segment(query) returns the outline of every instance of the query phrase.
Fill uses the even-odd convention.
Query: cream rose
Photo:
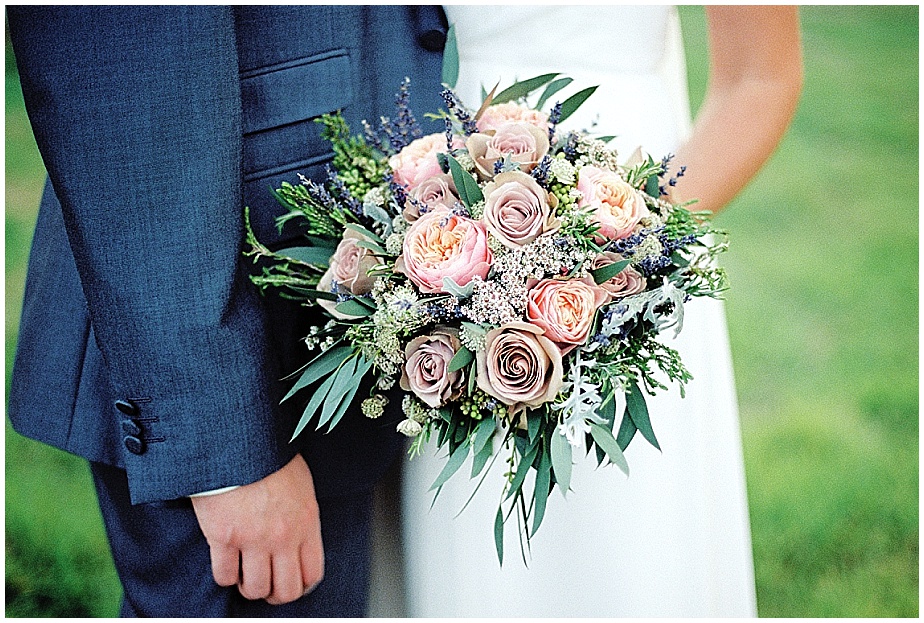
[[[592,220],[600,225],[595,238],[600,243],[629,236],[642,218],[650,215],[641,193],[620,178],[616,173],[588,165],[580,168],[577,189],[582,195],[579,206],[591,206],[594,211]]]
[[[444,153],[448,151],[445,134],[432,134],[413,141],[398,153],[389,159],[389,165],[394,173],[394,180],[412,190],[428,178],[440,175],[442,171],[437,158],[437,153]],[[453,148],[460,148],[465,146],[460,138],[453,137]]]
[[[497,128],[505,123],[512,121],[529,123],[547,134],[549,130],[548,114],[511,102],[488,106],[477,121],[478,132],[484,132]]]
[[[455,184],[451,175],[442,173],[435,176],[427,178],[411,191],[405,205],[402,215],[408,223],[416,221],[421,216],[421,208],[425,212],[439,207],[452,208],[458,200]]]
[[[443,278],[451,278],[458,286],[465,286],[476,276],[486,278],[494,256],[488,247],[486,227],[479,222],[454,214],[442,207],[423,215],[411,225],[405,236],[401,254],[395,264],[395,270],[404,274],[425,293],[445,292]]]
[[[405,361],[399,386],[404,390],[413,392],[419,399],[432,408],[437,408],[461,396],[464,384],[463,374],[461,370],[449,372],[448,367],[453,357],[461,347],[458,337],[458,330],[447,327],[436,327],[430,335],[415,338],[408,343],[405,349]]]
[[[607,281],[599,285],[608,292],[612,300],[622,298],[643,292],[647,285],[645,277],[631,266],[627,266],[619,273]],[[596,257],[591,265],[591,269],[598,269],[624,260],[620,254],[612,252],[604,252]]]
[[[596,310],[610,299],[608,292],[595,284],[592,278],[587,278],[562,280],[554,279],[544,279],[532,285],[527,295],[527,317],[534,325],[543,329],[546,337],[556,343],[564,355],[578,345],[585,343],[592,326]]]
[[[522,122],[508,122],[484,133],[475,133],[469,136],[466,142],[466,146],[475,163],[479,176],[483,179],[490,179],[494,177],[494,163],[508,156],[519,165],[521,171],[530,172],[549,151],[548,135],[531,124]]]
[[[477,369],[476,382],[481,389],[508,406],[512,416],[529,407],[535,408],[552,400],[557,394],[563,383],[563,369],[561,352],[553,342],[542,334],[541,328],[520,321],[507,324],[487,332],[485,348],[476,353]]]
[[[338,293],[360,296],[370,293],[375,279],[367,273],[375,266],[382,263],[381,259],[375,256],[369,249],[359,246],[358,242],[367,240],[363,235],[353,230],[347,229],[330,259],[328,269],[321,278],[318,284],[318,290],[329,292],[335,291],[334,284]],[[331,314],[340,319],[351,317],[334,310],[338,302],[318,299],[318,303]]]
[[[561,223],[552,216],[558,204],[557,196],[550,194],[538,184],[532,176],[521,172],[511,171],[499,175],[484,186],[485,204],[483,219],[489,231],[497,237],[500,242],[509,248],[515,249],[528,244],[544,233],[557,230]]]

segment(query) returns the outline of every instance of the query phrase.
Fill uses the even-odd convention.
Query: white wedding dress
[[[450,479],[431,510],[431,485],[445,462],[429,453],[404,463],[402,491],[403,549],[407,615],[428,617],[755,616],[754,579],[739,425],[723,306],[715,300],[696,299],[688,304],[682,334],[666,343],[678,349],[694,377],[683,400],[675,388],[648,400],[660,453],[637,434],[625,453],[631,469],[629,478],[613,466],[597,469],[595,458],[576,455],[571,490],[565,499],[557,487],[550,498],[544,522],[532,540],[528,569],[521,559],[514,516],[507,522],[503,568],[497,563],[492,526],[503,483],[504,460],[499,460],[470,505],[457,517],[477,481],[468,480],[469,463]],[[587,86],[600,85],[596,92],[564,127],[587,128],[596,120],[595,132],[618,135],[615,144],[624,159],[640,144],[657,159],[677,147],[690,125],[682,47],[676,11],[668,6],[586,6],[446,6],[450,23],[455,24],[460,58],[457,93],[471,108],[480,105],[482,89],[557,70],[575,79],[563,97]]]

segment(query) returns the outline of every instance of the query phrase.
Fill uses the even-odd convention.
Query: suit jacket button
[[[145,444],[138,436],[128,435],[122,440],[127,450],[132,453],[138,455],[142,454],[145,450]]]
[[[121,421],[121,427],[124,433],[130,436],[136,437],[140,438],[142,431],[140,425],[136,422],[130,419],[126,419]]]
[[[115,402],[115,407],[122,413],[129,416],[133,416],[137,415],[139,411],[137,406],[130,400],[120,399]]]

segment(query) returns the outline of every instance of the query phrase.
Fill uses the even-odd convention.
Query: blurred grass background
[[[732,234],[732,249],[724,259],[733,285],[726,301],[739,393],[760,615],[767,617],[918,617],[918,6],[827,6],[802,8],[806,78],[804,93],[793,127],[766,168],[717,221]],[[18,436],[6,425],[6,616],[116,616],[120,593],[85,462]],[[6,44],[6,386],[8,394],[28,253],[44,172],[25,117],[14,60]],[[693,108],[703,99],[707,71],[705,17],[701,7],[681,7]]]

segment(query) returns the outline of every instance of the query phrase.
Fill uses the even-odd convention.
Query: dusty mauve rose
[[[560,222],[552,216],[558,204],[557,196],[550,194],[538,184],[532,176],[518,171],[511,171],[500,174],[484,186],[485,204],[483,219],[489,231],[493,234],[508,248],[515,249],[530,243],[540,235],[558,229]]]
[[[451,175],[442,173],[426,179],[410,192],[409,197],[405,204],[402,215],[406,221],[410,223],[416,221],[421,213],[421,204],[425,205],[424,212],[440,207],[452,208],[458,199],[455,184]]]
[[[579,206],[591,206],[594,210],[592,220],[600,225],[594,239],[600,242],[628,237],[642,218],[650,215],[641,193],[620,178],[615,172],[588,165],[580,168],[577,189],[582,195]]]
[[[375,266],[382,263],[381,259],[374,256],[370,250],[356,245],[360,241],[367,240],[363,235],[353,230],[347,229],[330,259],[328,269],[321,278],[318,284],[318,290],[331,292],[335,282],[338,292],[358,296],[370,293],[375,279],[368,275],[368,271]],[[335,310],[337,302],[318,299],[318,303],[335,317],[343,319],[352,317]]]
[[[475,164],[478,174],[483,179],[490,179],[494,177],[494,163],[509,156],[512,161],[518,163],[521,171],[530,172],[549,151],[548,135],[531,124],[522,122],[509,122],[482,133],[475,133],[469,136],[465,144]]]
[[[631,266],[628,266],[614,277],[599,285],[608,292],[612,300],[626,297],[644,291],[647,284],[645,277]],[[592,263],[591,268],[595,270],[624,260],[620,254],[607,251],[597,256]]]
[[[535,325],[543,329],[546,337],[556,343],[565,354],[577,346],[586,342],[597,309],[609,300],[609,294],[589,277],[578,279],[559,280],[555,279],[545,279],[532,284],[527,296],[527,318]]]
[[[432,134],[413,141],[398,153],[389,159],[389,165],[394,173],[394,180],[412,190],[430,177],[440,175],[442,171],[437,158],[437,154],[448,152],[445,134]],[[460,138],[453,137],[453,148],[460,148],[464,145]]]
[[[512,121],[525,122],[533,125],[548,135],[548,114],[511,102],[498,104],[492,105],[486,108],[477,122],[478,132],[484,132],[497,128],[505,123]]]
[[[476,276],[486,278],[494,256],[488,247],[486,230],[484,225],[471,219],[454,214],[442,207],[423,215],[411,225],[405,236],[402,252],[395,264],[395,270],[406,275],[424,293],[444,293],[443,278],[451,278],[458,286],[465,286]]]
[[[554,343],[542,334],[542,329],[533,325],[518,321],[487,331],[485,348],[476,353],[477,369],[476,382],[481,389],[509,407],[511,417],[528,407],[537,407],[552,400],[557,394],[563,383],[562,353]]]
[[[461,370],[449,372],[448,367],[453,357],[460,348],[457,329],[448,327],[436,327],[430,335],[417,337],[410,341],[405,349],[405,361],[399,386],[404,390],[413,392],[419,399],[432,408],[437,408],[461,396],[464,384],[463,374]]]

